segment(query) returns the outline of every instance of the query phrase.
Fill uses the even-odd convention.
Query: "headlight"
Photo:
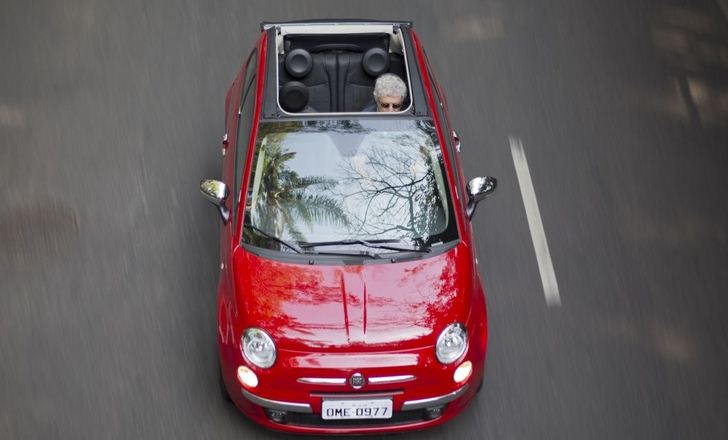
[[[453,323],[444,329],[438,338],[436,345],[436,355],[438,360],[444,364],[449,364],[460,358],[467,348],[467,333],[465,327],[459,323]]]
[[[263,368],[268,368],[272,366],[276,359],[276,350],[274,342],[269,335],[262,330],[257,328],[249,328],[244,331],[241,341],[242,351],[244,358],[254,365]]]

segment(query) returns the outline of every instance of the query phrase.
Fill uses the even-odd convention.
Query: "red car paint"
[[[471,223],[466,211],[465,182],[457,154],[444,147],[451,132],[444,128],[446,124],[434,110],[432,116],[435,122],[455,206],[455,215],[460,238],[458,243],[447,251],[420,259],[386,264],[339,265],[330,264],[316,265],[272,260],[250,252],[240,245],[248,179],[242,179],[238,209],[233,221],[225,223],[221,229],[221,269],[218,290],[218,327],[221,373],[226,390],[235,405],[249,418],[274,430],[314,434],[361,434],[395,432],[426,428],[444,423],[459,413],[476,393],[483,378],[488,333],[485,300],[477,268]],[[277,423],[270,419],[263,408],[244,396],[237,374],[238,366],[246,366],[256,373],[259,385],[247,391],[271,401],[306,403],[316,415],[321,412],[321,401],[328,396],[387,396],[392,398],[394,414],[399,411],[403,403],[447,395],[465,386],[453,382],[453,372],[465,359],[473,362],[473,374],[465,383],[466,389],[458,398],[448,403],[441,415],[431,420],[406,421],[401,423],[317,424]],[[263,369],[248,363],[241,354],[241,334],[248,327],[262,328],[275,340],[278,357],[272,367]],[[222,146],[226,151],[222,177],[228,187],[233,187],[235,169],[234,146],[238,139],[236,115],[228,110],[240,107],[240,92],[246,73],[243,67],[226,96],[227,143]],[[264,97],[268,36],[263,32],[254,55],[257,59],[256,90],[252,129],[242,141],[248,144],[243,175],[250,175],[257,126]],[[468,332],[468,348],[460,361],[447,365],[440,363],[435,356],[435,346],[439,333],[454,321],[464,324]],[[302,377],[348,377],[359,372],[366,377],[412,375],[415,380],[393,384],[368,384],[359,390],[346,386],[312,385],[299,382]],[[410,29],[415,60],[411,61],[422,74],[423,89],[430,110],[437,105],[429,75],[426,61],[418,36]]]

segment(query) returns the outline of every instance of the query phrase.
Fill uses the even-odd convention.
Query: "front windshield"
[[[294,245],[337,242],[347,240],[401,242],[414,246],[428,246],[457,239],[457,231],[441,151],[433,124],[430,120],[363,119],[359,120],[332,120],[265,122],[260,125],[248,186],[245,220],[243,242],[256,246],[292,253],[295,249],[284,245],[281,240]]]

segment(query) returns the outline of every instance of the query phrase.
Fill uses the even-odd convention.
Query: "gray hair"
[[[377,78],[373,93],[375,98],[379,98],[385,96],[400,96],[404,99],[407,95],[407,87],[403,80],[395,74],[389,73],[385,73]]]

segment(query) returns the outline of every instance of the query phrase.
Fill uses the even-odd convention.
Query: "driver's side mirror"
[[[229,191],[225,183],[217,180],[209,179],[205,179],[200,182],[200,190],[203,196],[210,202],[218,207],[223,223],[227,223],[230,218],[230,211],[226,206],[226,201],[229,194]]]
[[[469,218],[472,218],[476,207],[479,202],[494,192],[497,186],[497,180],[493,177],[485,176],[487,177],[477,177],[470,180],[467,185],[467,190],[469,197],[467,208],[467,214]]]

